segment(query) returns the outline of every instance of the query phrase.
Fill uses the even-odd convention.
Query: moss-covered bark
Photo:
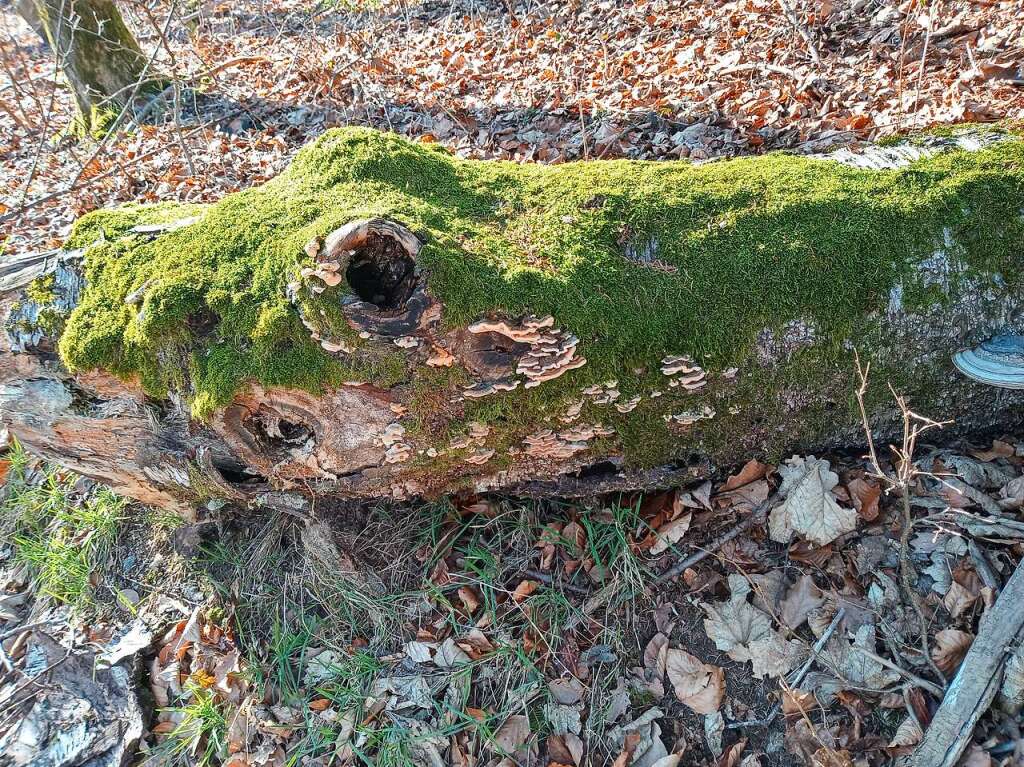
[[[440,150],[369,130],[331,131],[299,154],[283,176],[210,206],[133,207],[90,214],[78,223],[68,247],[85,248],[82,297],[60,323],[59,354],[77,387],[89,371],[111,372],[161,405],[147,444],[176,444],[161,476],[250,498],[270,485],[349,495],[399,495],[513,485],[556,478],[564,489],[570,472],[600,464],[606,480],[621,486],[666,481],[665,466],[685,467],[861,441],[852,392],[853,349],[874,366],[873,412],[883,432],[894,425],[884,386],[890,381],[930,416],[958,418],[964,428],[1005,424],[1020,416],[1019,402],[956,376],[950,354],[999,330],[1019,330],[1024,298],[1024,142],[1009,140],[970,152],[953,148],[894,170],[857,170],[826,160],[776,155],[695,166],[687,163],[591,162],[550,167],[458,160]],[[73,396],[107,413],[110,403],[88,386]],[[23,391],[6,399],[8,414],[39,398]]]
[[[90,132],[100,129],[109,115],[119,113],[135,96],[153,93],[153,82],[139,82],[145,79],[146,59],[134,37],[126,25],[113,0],[30,0],[36,17],[33,21],[41,27],[61,68],[71,85],[84,128]]]

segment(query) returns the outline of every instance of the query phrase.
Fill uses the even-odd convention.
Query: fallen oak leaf
[[[725,691],[724,671],[720,667],[704,663],[694,656],[681,649],[669,648],[666,653],[666,674],[673,686],[677,699],[698,714],[709,714],[719,710]]]

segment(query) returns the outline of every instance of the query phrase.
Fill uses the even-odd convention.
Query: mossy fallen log
[[[850,161],[778,155],[710,163],[603,161],[546,166],[460,160],[435,147],[368,130],[331,130],[301,152],[282,176],[208,206],[166,204],[97,211],[79,220],[63,252],[18,258],[0,270],[6,336],[0,349],[0,418],[30,448],[142,500],[182,509],[214,498],[245,503],[300,496],[398,497],[487,489],[570,493],[665,484],[749,457],[859,444],[862,439],[854,394],[853,351],[873,367],[868,403],[880,437],[899,427],[886,384],[908,394],[917,410],[971,429],[1010,425],[1021,418],[1020,397],[976,384],[954,373],[952,354],[997,332],[1024,330],[1024,141],[998,134],[978,141],[926,139]]]

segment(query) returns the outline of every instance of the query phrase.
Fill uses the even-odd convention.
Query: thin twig
[[[919,473],[914,464],[914,455],[920,435],[933,428],[941,428],[949,422],[937,422],[911,411],[906,398],[896,392],[890,384],[889,389],[900,411],[903,423],[901,447],[890,446],[896,457],[893,472],[886,472],[879,462],[873,441],[865,400],[870,366],[861,366],[859,355],[855,353],[855,367],[860,383],[855,393],[869,449],[869,458],[876,476],[895,490],[899,491],[901,498],[902,519],[900,531],[899,560],[900,584],[904,601],[911,606],[918,618],[918,628],[920,648],[925,661],[945,690],[946,679],[932,659],[928,639],[928,622],[913,583],[913,566],[910,560],[910,546],[909,541],[913,526],[911,506],[911,486]]]
[[[857,645],[852,645],[853,649],[857,652],[887,668],[891,669],[905,678],[933,694],[936,698],[941,699],[945,694],[944,690],[932,682],[912,673],[904,669],[890,660],[871,651]]]
[[[787,679],[783,680],[786,687],[791,688],[797,687],[803,680],[809,671],[817,657],[837,629],[840,623],[845,616],[845,608],[840,606],[829,625],[813,646],[807,659],[797,671],[791,673]],[[781,702],[776,704],[765,718],[758,720],[750,720],[731,723],[725,726],[729,729],[734,729],[770,726],[782,710]]]
[[[725,544],[756,525],[762,523],[768,511],[780,501],[780,495],[776,493],[753,510],[747,518],[726,533],[710,542],[663,573],[654,580],[652,586],[658,586],[680,575],[687,569],[698,563],[715,552]]]

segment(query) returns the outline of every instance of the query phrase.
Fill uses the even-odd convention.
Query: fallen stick
[[[781,499],[779,494],[775,493],[767,500],[755,508],[746,519],[724,534],[710,542],[699,550],[674,565],[655,579],[652,586],[659,586],[680,575],[687,569],[698,563],[718,550],[726,543],[758,524],[764,523],[769,510],[779,503]]]
[[[921,742],[907,763],[912,767],[953,767],[969,744],[975,725],[988,708],[1001,684],[1007,652],[1024,627],[1024,611],[1020,607],[1024,598],[1024,563],[1018,565],[993,606],[982,618],[978,633]]]

